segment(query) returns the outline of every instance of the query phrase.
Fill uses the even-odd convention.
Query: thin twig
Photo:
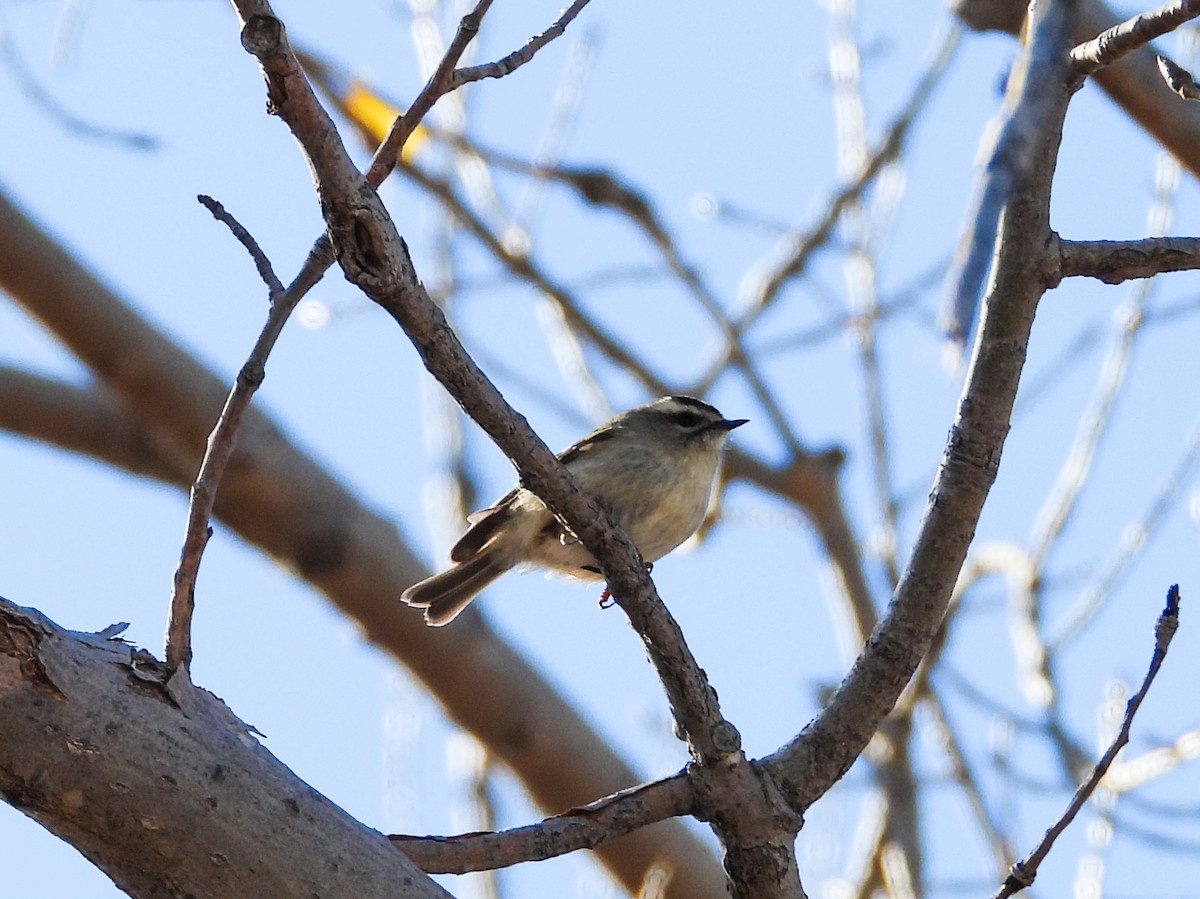
[[[623,344],[582,312],[568,290],[555,283],[526,256],[513,253],[506,248],[503,242],[463,201],[448,182],[429,173],[417,165],[402,160],[400,167],[402,172],[440,201],[446,208],[514,276],[532,285],[555,302],[569,324],[590,342],[597,350],[643,385],[652,396],[672,393],[672,388],[665,379],[651,371]]]
[[[567,26],[587,4],[590,0],[575,0],[545,31],[529,39],[521,48],[494,62],[458,69],[453,72],[451,79],[451,90],[468,83],[486,78],[500,78],[506,76],[531,60],[542,47],[563,34]]]
[[[498,832],[468,833],[450,837],[420,837],[390,834],[389,839],[427,873],[463,873],[507,867],[518,863],[548,859],[581,849],[594,848],[604,842],[661,820],[688,814],[694,807],[694,792],[687,773],[679,773],[660,781],[631,788],[536,823]]]
[[[194,609],[195,584],[204,549],[212,533],[210,521],[220,481],[236,443],[237,429],[254,393],[263,380],[266,359],[298,298],[284,291],[269,262],[250,234],[220,204],[208,197],[202,196],[198,199],[220,221],[227,225],[238,240],[246,247],[269,290],[271,306],[267,321],[236,382],[208,439],[202,463],[190,492],[186,528],[179,564],[174,572],[165,650],[167,664],[174,670],[186,673],[192,659],[191,626]]]
[[[237,428],[254,392],[264,379],[266,360],[292,310],[311,286],[316,283],[335,259],[328,236],[319,238],[297,278],[284,293],[267,260],[246,231],[223,212],[218,214],[219,204],[205,202],[214,215],[227,224],[249,251],[271,292],[271,309],[262,332],[241,371],[206,445],[205,457],[191,492],[184,544],[174,578],[167,633],[166,660],[173,669],[186,671],[192,658],[191,633],[195,583],[202,554],[211,532],[209,522],[219,482],[235,444]],[[454,87],[450,79],[459,58],[475,35],[492,0],[480,0],[473,11],[462,18],[456,35],[439,66],[407,112],[399,118],[375,155],[366,180],[377,187],[395,165],[404,143],[437,99]],[[251,50],[254,41],[273,34],[270,4],[234,3],[246,23],[254,16],[262,17],[254,29],[243,30],[243,40]],[[294,56],[289,53],[289,65],[267,75],[276,78],[273,87],[300,73]],[[298,93],[307,102],[305,112],[327,120],[309,91]],[[336,156],[341,148],[325,143],[320,152]]]
[[[517,161],[518,165],[527,172],[546,166],[554,166],[560,163],[568,143],[568,136],[578,122],[585,90],[589,82],[597,43],[594,34],[586,32],[570,49],[561,75],[557,83],[552,103],[546,115],[546,123],[532,155],[538,164]],[[544,206],[549,179],[536,173],[524,186],[516,201],[513,216],[519,227],[531,234]]]
[[[745,330],[775,299],[786,283],[804,270],[813,254],[828,242],[838,221],[848,204],[858,199],[892,160],[900,155],[914,120],[927,104],[953,56],[961,31],[953,26],[946,33],[932,63],[922,76],[905,107],[890,125],[882,141],[855,178],[845,185],[831,198],[820,221],[804,235],[791,234],[785,237],[787,249],[783,257],[776,262],[763,264],[764,274],[752,282],[738,326],[739,330]]]
[[[1113,342],[1105,355],[1095,392],[1087,411],[1081,417],[1075,439],[1050,494],[1038,515],[1029,544],[1035,567],[1039,573],[1044,571],[1049,557],[1077,506],[1079,496],[1092,472],[1094,459],[1101,442],[1111,427],[1115,405],[1124,390],[1129,367],[1138,337],[1145,323],[1145,313],[1157,281],[1145,280],[1136,285],[1128,306],[1113,323]],[[1163,153],[1155,180],[1155,194],[1149,210],[1149,218],[1155,230],[1165,229],[1172,216],[1172,204],[1178,193],[1178,164]],[[1147,250],[1146,255],[1153,261],[1166,261],[1159,253],[1171,254],[1170,246],[1178,240],[1154,236],[1137,244],[1153,247],[1159,241],[1159,251]],[[1185,241],[1192,244],[1192,256],[1200,247],[1200,242]],[[1114,252],[1113,259],[1121,258],[1123,254]],[[1034,605],[1040,608],[1041,604],[1035,596]]]
[[[994,894],[993,899],[1004,899],[1032,885],[1036,877],[1038,868],[1057,840],[1091,796],[1120,751],[1128,742],[1133,718],[1146,695],[1160,668],[1178,625],[1180,595],[1178,585],[1174,585],[1168,590],[1165,608],[1158,618],[1155,627],[1155,646],[1150,664],[1140,689],[1129,701],[1118,733],[1100,760],[1095,764],[1089,777],[1078,788],[1064,813],[1046,833],[1035,849],[1013,867],[1001,888]]]
[[[377,149],[366,173],[366,180],[372,187],[378,187],[396,166],[405,143],[438,99],[456,87],[453,78],[457,62],[478,33],[483,17],[491,6],[493,0],[479,0],[474,9],[462,17],[455,35],[434,72],[407,110],[396,120],[387,136]]]
[[[1092,473],[1094,460],[1102,441],[1113,423],[1114,408],[1124,389],[1129,366],[1144,319],[1141,313],[1151,282],[1144,282],[1127,311],[1115,322],[1112,342],[1101,366],[1095,390],[1087,409],[1080,418],[1072,444],[1053,485],[1035,519],[1028,544],[1036,579],[1045,569],[1049,558],[1077,507],[1078,500]]]
[[[1146,13],[1131,18],[1105,31],[1096,37],[1071,49],[1071,57],[1075,70],[1082,75],[1089,75],[1110,64],[1159,37],[1172,31],[1200,14],[1200,0],[1175,0]]]
[[[849,247],[843,266],[848,305],[855,312],[850,330],[860,369],[870,437],[870,456],[877,534],[874,541],[890,588],[894,589],[900,577],[897,557],[898,509],[891,472],[890,446],[876,325],[879,308],[878,286],[870,223],[862,197],[848,204],[842,218],[842,229],[848,236]],[[838,122],[838,160],[843,175],[852,174],[859,160],[867,155],[865,132],[865,105],[859,78],[860,66],[831,62],[860,57],[853,26],[853,4],[833,3],[835,32],[830,49],[830,71]]]
[[[930,685],[924,696],[933,725],[941,739],[941,747],[949,762],[949,776],[962,790],[975,818],[979,830],[990,848],[997,873],[1001,873],[1011,864],[1012,852],[993,813],[988,806],[978,779],[947,716],[940,698]]]
[[[283,291],[284,287],[275,274],[268,259],[248,230],[226,211],[222,204],[206,195],[198,195],[197,200],[219,221],[225,224],[250,255],[260,276],[268,288],[269,295],[273,296]]]
[[[644,192],[623,182],[608,171],[529,163],[475,145],[460,137],[451,139],[455,144],[478,152],[481,157],[511,170],[526,172],[536,177],[555,180],[572,188],[588,203],[612,209],[622,214],[637,226],[657,249],[672,272],[707,313],[726,341],[726,347],[707,373],[684,391],[694,395],[703,395],[717,378],[731,366],[742,374],[783,444],[792,456],[803,455],[806,450],[751,357],[744,349],[740,328],[729,319],[716,295],[696,270],[684,260],[674,240]],[[497,241],[496,245],[503,250],[503,244]]]

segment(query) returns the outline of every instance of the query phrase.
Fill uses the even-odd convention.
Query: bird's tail
[[[497,553],[484,551],[446,570],[409,587],[401,596],[401,600],[408,605],[425,609],[425,622],[432,626],[443,626],[451,621],[487,586],[512,566],[497,558]]]

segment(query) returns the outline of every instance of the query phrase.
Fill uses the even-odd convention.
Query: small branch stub
[[[275,17],[262,15],[255,15],[248,20],[242,30],[240,37],[243,48],[248,52],[257,57],[271,55],[280,51],[284,29],[283,23]]]
[[[1159,56],[1157,60],[1158,69],[1169,88],[1185,100],[1200,100],[1200,90],[1193,77],[1187,70],[1165,57]]]

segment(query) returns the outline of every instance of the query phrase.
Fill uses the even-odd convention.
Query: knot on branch
[[[710,737],[713,748],[723,754],[731,754],[740,750],[742,745],[740,734],[736,727],[727,721],[721,720],[711,730]]]
[[[370,209],[356,206],[342,215],[330,215],[329,219],[336,256],[347,279],[372,297],[385,287],[388,275],[386,242]]]
[[[346,278],[362,290],[376,302],[387,308],[386,298],[401,294],[417,285],[418,281],[406,244],[395,231],[378,197],[370,186],[364,182],[359,186],[360,202],[334,205],[326,210],[330,236],[336,257]]]
[[[273,16],[256,15],[248,19],[242,30],[240,37],[243,48],[248,52],[259,58],[277,54],[282,52],[285,31],[283,23]]]
[[[1006,887],[1011,884],[1015,889],[1012,891],[1024,890],[1032,886],[1036,876],[1035,872],[1028,871],[1023,863],[1019,862],[1011,867],[1007,880]]]

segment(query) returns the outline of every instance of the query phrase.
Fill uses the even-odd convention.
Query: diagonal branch
[[[361,626],[366,638],[405,664],[429,689],[453,720],[486,743],[520,779],[539,807],[549,812],[585,803],[637,783],[640,777],[539,672],[471,610],[457,627],[434,632],[396,601],[402,589],[428,575],[392,521],[375,512],[295,446],[272,420],[252,406],[241,428],[235,453],[217,498],[216,515],[234,533],[303,578]],[[0,194],[0,288],[37,317],[118,398],[120,407],[178,469],[169,481],[186,488],[200,463],[200,451],[227,394],[223,381],[149,324]],[[651,832],[639,832],[596,850],[600,860],[627,888],[635,890],[649,867],[664,858],[678,871],[672,889],[687,897],[724,897],[724,877],[709,848],[679,822],[663,822]],[[39,438],[48,426],[34,423],[25,432]],[[26,407],[32,416],[47,408]]]
[[[804,810],[848,770],[912,677],[939,629],[986,498],[997,474],[1038,303],[1052,281],[1046,252],[1050,190],[1063,121],[1075,83],[1065,55],[1071,24],[1070,3],[1041,0],[1033,5],[1031,36],[1011,82],[1020,92],[1009,104],[1013,121],[996,153],[1028,155],[1028,161],[1014,169],[1013,197],[1001,224],[1001,253],[990,287],[966,384],[909,562],[888,609],[853,668],[822,713],[796,739],[763,762],[796,809]]]
[[[388,895],[403,899],[447,899],[448,893],[423,875],[379,833],[358,822],[284,766],[218,698],[203,690],[173,693],[171,672],[147,653],[104,635],[70,633],[35,611],[0,599],[0,717],[21,726],[6,726],[0,744],[0,788],[5,800],[72,844],[131,896],[252,896],[258,899],[285,899],[318,895],[330,899]]]
[[[902,151],[912,126],[921,110],[925,108],[950,61],[957,46],[958,31],[953,28],[947,35],[932,63],[919,81],[905,106],[892,122],[879,145],[865,162],[858,174],[840,189],[825,206],[820,221],[804,235],[788,235],[786,251],[778,261],[759,263],[763,273],[751,282],[743,300],[744,308],[735,326],[740,331],[745,331],[775,300],[787,282],[803,272],[812,256],[828,242],[846,210],[859,200],[879,175]]]
[[[1071,52],[1071,58],[1076,71],[1082,75],[1090,75],[1103,67],[1108,66],[1159,37],[1176,29],[1200,14],[1200,0],[1174,0],[1151,11],[1131,18],[1106,30],[1094,38],[1073,48]]]
[[[725,847],[725,866],[740,894],[802,896],[793,846],[801,821],[785,804],[782,795],[744,758],[737,729],[722,717],[716,695],[658,594],[635,547],[591,498],[581,491],[569,473],[518,413],[512,409],[467,353],[418,278],[406,246],[375,192],[356,170],[326,114],[309,115],[314,101],[306,81],[301,77],[280,21],[260,14],[245,21],[242,45],[256,56],[267,78],[270,102],[302,146],[314,174],[335,253],[346,277],[399,322],[429,370],[517,467],[523,484],[544,500],[595,557],[615,597],[639,635],[666,693],[672,714],[692,753],[700,814],[713,825]],[[773,867],[758,864],[764,852],[780,860]]]
[[[1133,719],[1160,669],[1178,625],[1180,595],[1178,585],[1174,585],[1168,591],[1164,610],[1158,617],[1155,628],[1155,645],[1150,664],[1140,689],[1128,702],[1119,731],[1104,754],[1093,768],[1089,777],[1079,786],[1063,814],[1045,834],[1031,853],[1015,865],[999,890],[994,894],[993,899],[1003,899],[1031,886],[1036,877],[1038,868],[1060,836],[1094,792],[1122,748],[1128,743]]]
[[[486,78],[502,78],[530,61],[539,50],[547,44],[562,35],[567,27],[587,4],[590,0],[574,0],[546,30],[528,40],[525,45],[499,60],[493,62],[454,70],[451,79],[451,88],[457,88],[468,83]]]
[[[492,0],[478,0],[474,9],[462,18],[454,36],[430,78],[404,114],[400,116],[376,151],[366,174],[366,183],[378,188],[394,168],[409,137],[438,100],[458,86],[454,81],[456,66],[469,44],[478,33],[482,19],[492,4]],[[269,3],[252,0],[232,0],[243,23],[249,25],[251,15],[263,16],[277,23]],[[309,132],[315,136],[323,131],[327,137],[311,146],[305,146],[305,153],[313,152],[328,140],[331,149],[342,149],[334,128],[321,109],[320,129]],[[312,106],[320,107],[305,81],[303,95],[295,98],[295,107],[290,114],[297,118]],[[281,59],[279,71],[288,72],[297,64],[289,52],[290,62]]]
[[[200,201],[219,220],[225,223],[250,254],[269,291],[270,309],[266,323],[236,380],[207,443],[199,471],[190,491],[184,539],[179,562],[174,573],[170,600],[165,655],[168,667],[187,676],[192,657],[191,626],[195,600],[195,586],[203,553],[212,532],[210,521],[219,485],[234,449],[238,429],[254,394],[264,379],[266,360],[300,296],[285,292],[268,261],[248,231],[211,198],[201,196]]]
[[[315,101],[300,74],[279,20],[258,14],[245,23],[242,44],[258,58],[267,76],[272,105],[293,131],[313,167],[337,258],[348,278],[401,323],[429,369],[517,466],[524,484],[549,503],[596,556],[618,600],[632,610],[646,636],[675,711],[699,758],[718,760],[738,748],[725,746],[725,737],[715,700],[646,574],[645,566],[634,546],[607,521],[605,513],[579,489],[561,463],[474,363],[418,278],[406,246],[379,199],[355,168],[323,111],[315,118],[310,111]],[[674,670],[662,653],[668,648],[691,663]]]

